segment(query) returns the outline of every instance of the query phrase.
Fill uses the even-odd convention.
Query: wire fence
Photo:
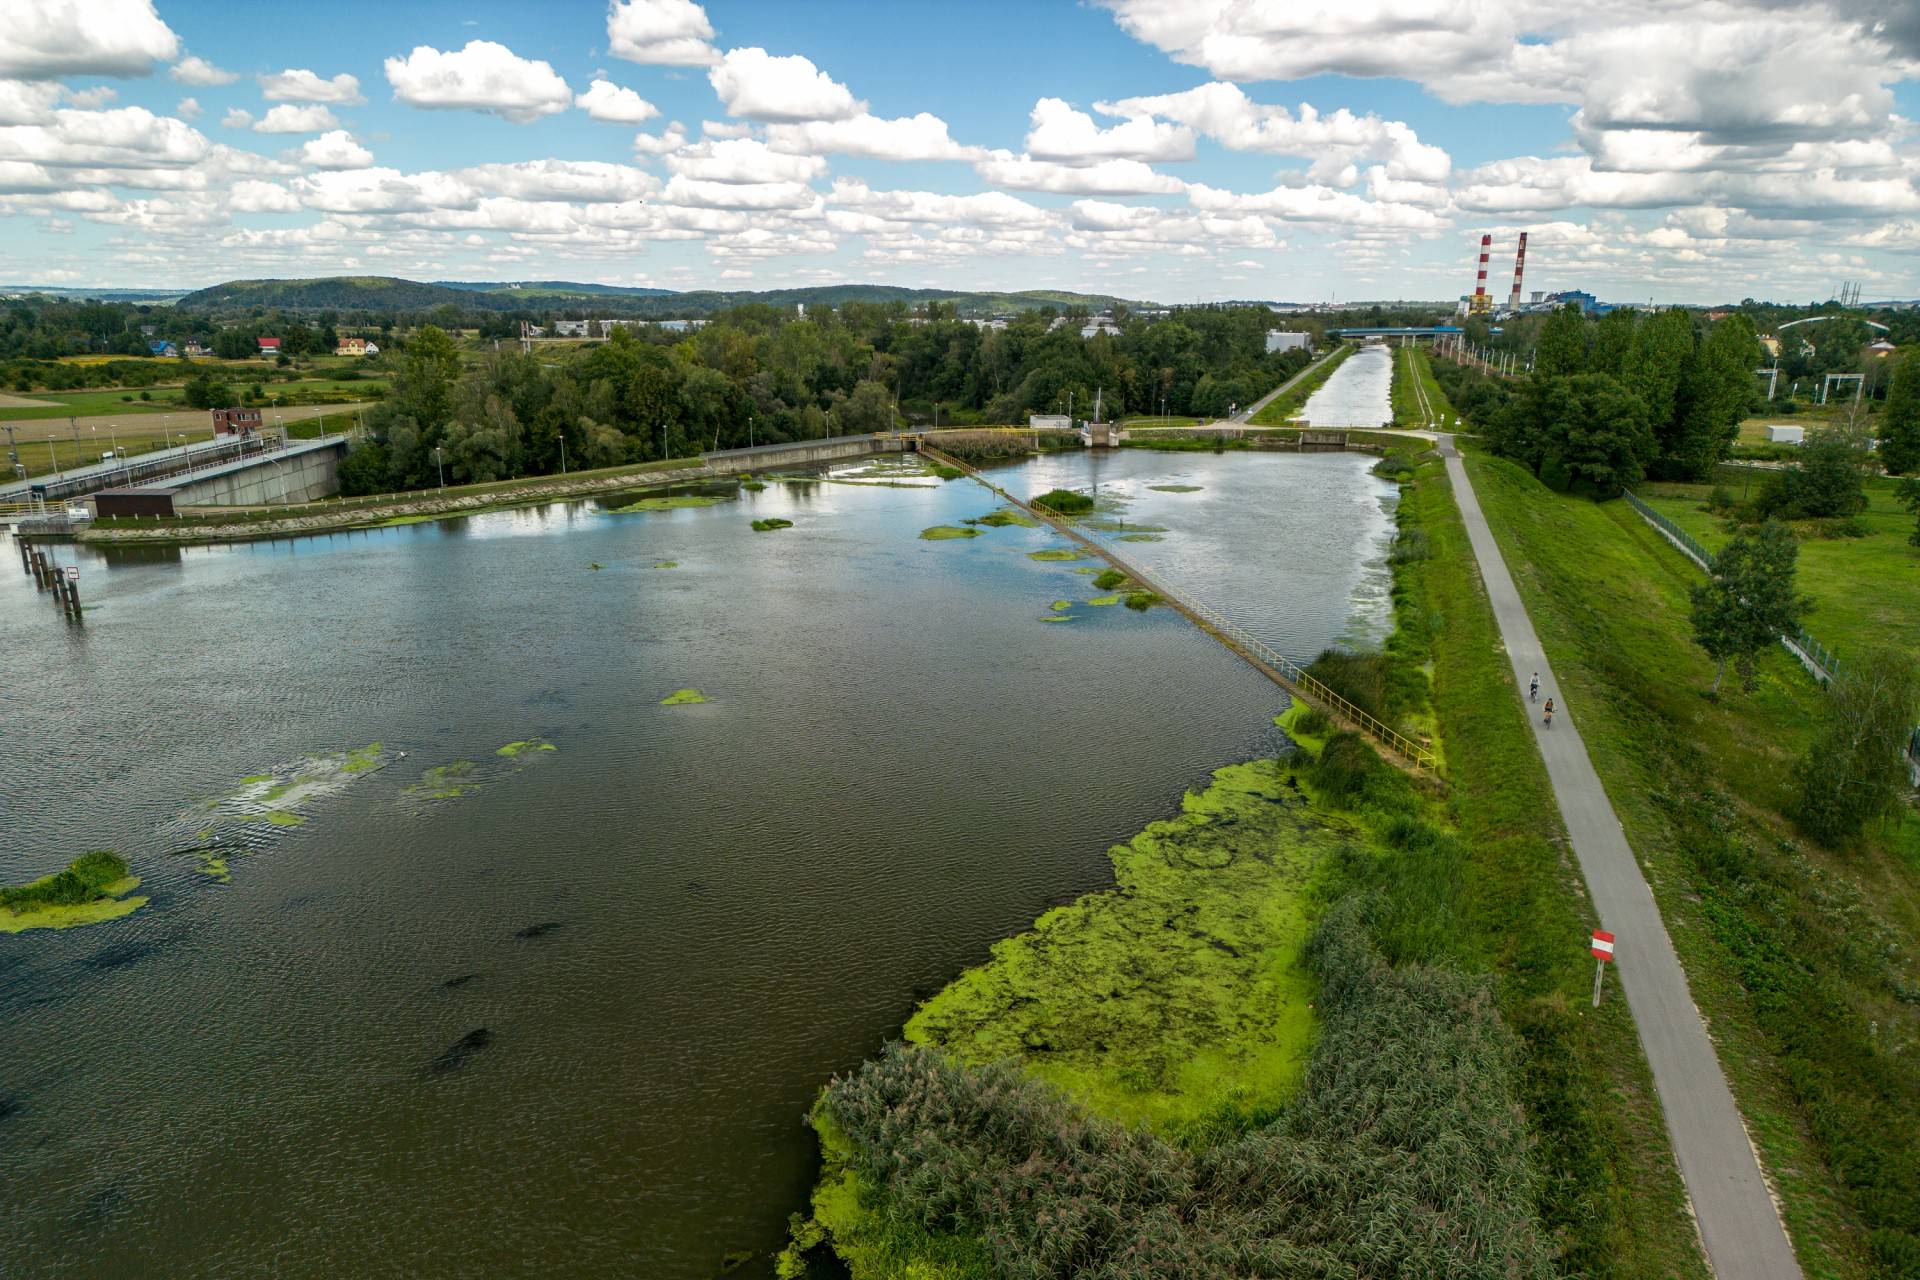
[[[1304,666],[1266,644],[1220,612],[1196,600],[1190,593],[1170,590],[1131,563],[1115,549],[1092,536],[1097,533],[1011,495],[974,468],[941,452],[922,441],[921,452],[960,470],[1017,509],[1097,554],[1144,588],[1163,598],[1283,685],[1372,738],[1419,769],[1430,770],[1438,763],[1433,750],[1359,707],[1307,671]]]

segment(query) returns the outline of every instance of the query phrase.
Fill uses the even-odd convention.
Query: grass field
[[[117,446],[130,458],[163,449],[213,439],[211,424],[184,427],[159,424],[138,415],[114,424],[112,428],[81,426],[76,433],[64,420],[9,424],[22,462],[29,477],[101,463],[103,454]],[[281,427],[291,439],[314,438],[324,433],[345,431],[356,424],[352,412],[283,421]],[[272,408],[263,411],[269,427],[273,422]],[[6,471],[4,459],[0,459],[0,474]],[[180,405],[166,406],[179,413]]]
[[[1182,427],[1191,427],[1211,420],[1205,418],[1175,415],[1164,417],[1157,415],[1141,415],[1126,419],[1122,425],[1127,428]]]
[[[1467,463],[1483,506],[1563,686],[1553,691],[1577,717],[1593,760],[1652,887],[1753,1138],[1784,1204],[1788,1228],[1807,1276],[1906,1276],[1920,1249],[1920,1167],[1911,1135],[1920,1131],[1920,1076],[1911,1063],[1920,1028],[1912,967],[1920,932],[1920,817],[1874,830],[1864,848],[1842,856],[1805,842],[1784,816],[1826,695],[1779,649],[1762,658],[1759,690],[1708,698],[1714,664],[1690,640],[1687,591],[1701,573],[1626,505],[1555,495],[1513,464],[1473,454]]]
[[[1872,645],[1903,645],[1920,658],[1920,549],[1909,542],[1916,520],[1897,500],[1891,479],[1877,477],[1866,485],[1870,507],[1856,519],[1869,533],[1860,538],[1804,536],[1799,550],[1799,586],[1816,604],[1803,623],[1807,631],[1843,658]],[[1637,492],[1641,498],[1712,551],[1717,551],[1736,534],[1738,525],[1711,514],[1705,504],[1711,485],[1649,484]],[[1739,499],[1746,485],[1759,486],[1766,473],[1750,468],[1726,468],[1720,483]]]
[[[1253,425],[1270,426],[1285,426],[1309,397],[1356,348],[1349,343],[1322,359],[1289,391],[1279,396],[1249,420]]]

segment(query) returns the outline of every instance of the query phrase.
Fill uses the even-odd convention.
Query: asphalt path
[[[1542,699],[1554,696],[1557,713],[1550,729],[1533,713],[1528,717],[1602,928],[1616,934],[1616,972],[1608,977],[1623,989],[1640,1037],[1710,1265],[1719,1280],[1786,1280],[1801,1274],[1743,1124],[1655,902],[1581,739],[1580,733],[1483,514],[1451,436],[1442,435],[1438,442],[1519,690],[1538,672]]]

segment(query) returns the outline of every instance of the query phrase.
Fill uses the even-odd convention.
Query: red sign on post
[[[1613,960],[1615,945],[1615,938],[1612,933],[1600,930],[1593,930],[1590,948],[1593,954],[1602,962]]]

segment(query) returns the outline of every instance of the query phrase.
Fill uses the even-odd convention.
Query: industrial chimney
[[[1512,286],[1509,304],[1509,310],[1517,310],[1521,304],[1522,292],[1522,284],[1528,236],[1528,232],[1522,231],[1519,235]]]

